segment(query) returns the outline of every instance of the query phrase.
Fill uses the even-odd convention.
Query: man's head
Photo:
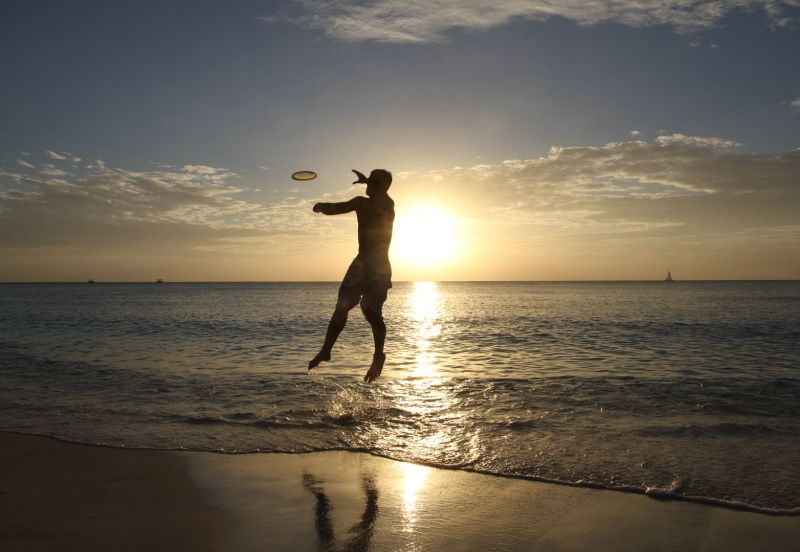
[[[392,175],[389,171],[382,169],[375,169],[370,174],[367,180],[367,188],[366,192],[369,197],[376,193],[387,193],[392,181]]]

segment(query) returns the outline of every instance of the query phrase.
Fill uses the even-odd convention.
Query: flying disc
[[[292,174],[291,177],[293,180],[300,181],[309,181],[314,179],[318,176],[314,171],[302,170],[303,171],[298,171]]]

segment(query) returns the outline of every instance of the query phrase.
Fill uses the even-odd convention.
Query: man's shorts
[[[340,301],[344,301],[353,306],[360,301],[362,308],[381,314],[383,304],[387,298],[388,288],[392,287],[391,280],[391,269],[387,259],[368,260],[358,255],[352,262],[345,275],[339,290],[338,296]]]

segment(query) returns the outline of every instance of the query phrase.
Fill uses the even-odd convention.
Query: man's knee
[[[362,297],[360,303],[361,309],[366,319],[372,323],[374,322],[383,323],[382,310],[383,304],[387,297],[386,290],[378,290],[370,289]]]
[[[377,323],[379,324],[383,322],[382,312],[381,308],[371,304],[362,300],[360,305],[362,312],[367,320],[371,323]]]

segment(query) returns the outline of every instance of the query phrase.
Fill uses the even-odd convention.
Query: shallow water
[[[350,449],[435,465],[737,503],[762,510],[800,511],[800,474],[795,466],[800,455],[800,282],[454,283],[397,283],[383,311],[389,328],[385,375],[373,386],[359,381],[371,360],[371,334],[359,311],[355,309],[330,362],[308,376],[304,367],[320,346],[338,285],[326,283],[182,284],[0,284],[0,429],[50,435],[77,441],[133,447],[178,448],[232,452]]]

